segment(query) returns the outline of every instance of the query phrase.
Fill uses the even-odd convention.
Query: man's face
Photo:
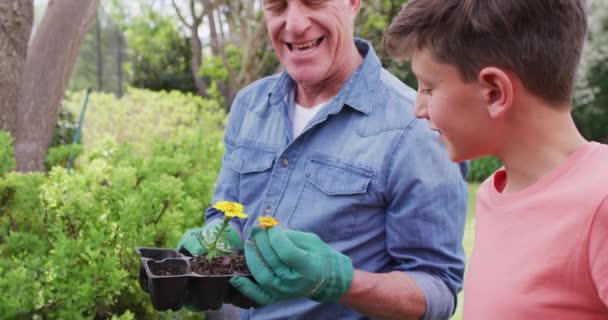
[[[354,6],[359,0],[264,0],[264,14],[270,37],[277,56],[283,66],[295,81],[302,84],[315,84],[337,73],[344,64],[346,53],[347,48],[352,48],[354,20],[358,11]]]
[[[491,119],[487,111],[487,105],[484,101],[481,86],[478,81],[463,82],[457,69],[451,65],[440,63],[436,60],[428,49],[414,51],[412,58],[412,69],[418,81],[418,91],[415,104],[416,117],[428,119],[431,128],[440,134],[440,141],[447,147],[451,161],[457,162],[477,158],[488,154],[493,132]]]

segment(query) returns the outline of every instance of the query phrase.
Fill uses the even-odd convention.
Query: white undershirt
[[[293,135],[294,139],[300,135],[306,126],[312,119],[327,103],[327,101],[313,107],[307,108],[295,103],[295,109],[294,109],[292,122],[293,126]]]

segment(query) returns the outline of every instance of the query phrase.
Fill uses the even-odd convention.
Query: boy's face
[[[486,144],[492,140],[491,120],[486,108],[482,93],[482,88],[478,81],[474,81],[466,83],[462,80],[457,69],[450,65],[437,62],[428,48],[414,51],[412,55],[412,69],[418,81],[418,91],[415,104],[415,113],[418,118],[427,118],[431,128],[439,132],[441,142],[447,147],[451,161],[457,162],[477,158],[487,154]]]
[[[359,1],[351,0],[264,0],[264,15],[270,38],[278,58],[286,70],[297,83],[316,83],[334,75],[343,64],[341,60],[348,56],[345,52],[346,48],[352,48],[354,20],[358,12]],[[346,45],[351,42],[351,46]]]

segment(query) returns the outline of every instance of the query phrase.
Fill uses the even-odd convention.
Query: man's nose
[[[285,30],[290,33],[294,35],[300,36],[311,26],[311,22],[307,13],[296,0],[289,5],[286,11],[285,15],[286,23]]]

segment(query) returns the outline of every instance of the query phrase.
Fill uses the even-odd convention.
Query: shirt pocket
[[[357,218],[364,205],[364,200],[373,177],[373,171],[358,165],[335,160],[318,155],[309,159],[305,171],[305,181],[299,196],[296,208],[290,218],[289,225],[292,229],[315,233],[327,242],[351,239],[357,222]]]
[[[251,203],[262,194],[268,182],[269,178],[276,156],[274,151],[252,147],[236,147],[228,158],[228,166],[233,170],[239,174],[239,203]]]

